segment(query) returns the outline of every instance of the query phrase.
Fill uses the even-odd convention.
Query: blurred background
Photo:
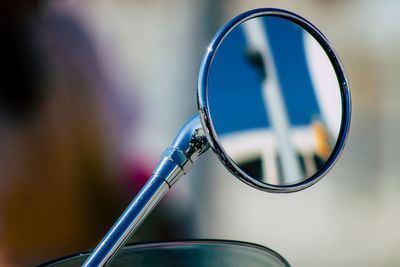
[[[21,1],[5,3],[0,11],[2,38],[0,49],[1,59],[0,123],[0,266],[33,265],[71,253],[94,248],[149,176],[165,148],[169,145],[184,122],[196,112],[196,92],[198,71],[205,48],[217,30],[226,22],[241,12],[258,7],[274,7],[290,10],[308,19],[324,33],[338,53],[347,72],[353,99],[353,114],[350,134],[343,155],[329,174],[320,182],[308,189],[297,193],[280,195],[261,192],[247,186],[229,174],[212,152],[206,153],[193,167],[191,173],[179,181],[145,222],[131,241],[145,241],[184,238],[219,238],[253,242],[267,246],[280,253],[294,266],[400,266],[400,211],[400,189],[397,138],[400,134],[398,114],[400,54],[398,47],[400,32],[397,25],[400,2],[392,0],[381,1],[363,0],[342,1],[326,0],[277,1],[159,1]]]

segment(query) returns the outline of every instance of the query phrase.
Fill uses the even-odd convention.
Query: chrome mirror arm
[[[152,175],[148,181],[128,207],[91,254],[82,266],[103,266],[109,263],[113,257],[129,238],[137,229],[147,216],[177,180],[189,171],[193,163],[199,156],[210,148],[210,146],[204,133],[198,113],[196,114],[184,125],[173,142],[171,146],[166,149]]]

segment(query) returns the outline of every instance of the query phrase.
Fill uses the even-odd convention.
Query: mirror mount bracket
[[[165,180],[170,187],[181,177],[189,172],[194,162],[199,156],[210,148],[210,146],[204,133],[198,113],[190,119],[187,122],[181,129],[170,147],[165,150],[158,165],[152,174],[158,176]]]

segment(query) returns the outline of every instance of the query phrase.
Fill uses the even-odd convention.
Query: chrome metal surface
[[[194,161],[204,152],[209,149],[209,145],[207,139],[202,130],[200,119],[198,114],[196,114],[184,125],[173,142],[171,146],[166,149],[158,165],[153,173],[161,177],[171,186],[183,175],[189,171]],[[170,166],[167,169],[166,166]]]
[[[351,102],[347,79],[342,65],[337,55],[323,34],[313,25],[303,18],[293,13],[284,10],[267,8],[248,11],[238,16],[230,21],[223,27],[219,30],[212,40],[204,55],[201,65],[198,80],[198,107],[201,121],[208,140],[212,148],[217,154],[222,163],[227,167],[229,171],[242,181],[251,186],[264,191],[281,193],[286,192],[295,192],[307,188],[321,179],[335,163],[343,148],[349,131],[351,111]],[[332,151],[330,156],[322,167],[312,176],[295,184],[283,185],[278,185],[262,182],[250,176],[239,168],[236,163],[232,160],[224,149],[216,132],[210,112],[208,93],[208,81],[214,57],[220,45],[225,38],[235,27],[248,20],[259,16],[273,16],[286,19],[295,23],[308,32],[320,45],[328,56],[337,77],[340,89],[342,116],[340,124],[340,130],[337,141]]]
[[[140,225],[154,207],[161,199],[172,185],[189,170],[195,160],[209,148],[208,142],[201,129],[202,126],[198,114],[196,114],[183,126],[171,146],[164,152],[158,165],[155,169],[150,179],[124,212],[118,220],[82,266],[103,266],[109,263],[113,257]]]

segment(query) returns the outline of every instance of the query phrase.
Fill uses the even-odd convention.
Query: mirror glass
[[[338,139],[342,117],[342,103],[339,82],[330,59],[318,41],[308,32],[291,20],[278,16],[258,16],[247,20],[232,29],[224,38],[215,52],[208,75],[208,97],[209,113],[218,141],[225,152],[243,172],[263,183],[274,185],[293,185],[305,180],[315,174],[328,160]]]

